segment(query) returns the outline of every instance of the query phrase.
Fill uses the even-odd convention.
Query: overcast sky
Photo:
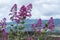
[[[23,5],[29,5],[27,4],[32,3],[33,6],[31,14],[32,14],[32,17],[29,19],[39,19],[40,18],[44,20],[45,19],[50,19],[48,18],[53,17],[54,19],[58,19],[56,18],[60,19],[60,0],[0,0],[0,21],[1,19],[1,18],[6,17],[8,22],[9,20],[10,22],[9,17],[9,15],[8,15],[10,12],[10,8],[16,3],[18,5],[18,9]]]

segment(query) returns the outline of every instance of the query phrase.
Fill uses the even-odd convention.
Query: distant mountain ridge
[[[26,27],[22,30],[25,31],[32,31],[32,25],[31,24],[35,23],[39,20],[35,19],[27,19],[26,21],[25,19],[25,23],[24,27]],[[60,19],[54,19],[55,27],[52,32],[60,32]],[[11,32],[10,31],[10,26],[8,25],[13,24],[15,25],[17,23],[13,22],[7,22],[7,26],[5,30],[6,30],[7,33]],[[44,24],[49,20],[42,20],[42,23],[44,27]],[[13,26],[12,28],[14,30],[15,30]]]
[[[30,24],[37,23],[38,20],[36,19],[27,19],[26,21],[25,19],[25,24]],[[54,19],[54,23],[56,27],[60,27],[60,19]],[[42,20],[42,24],[44,25],[48,20]],[[11,23],[14,24],[16,23],[14,22],[8,22],[7,25],[10,25]]]

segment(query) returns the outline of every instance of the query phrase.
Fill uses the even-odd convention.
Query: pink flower
[[[54,24],[54,21],[53,17],[51,17],[48,22],[49,25],[51,23]]]
[[[27,14],[26,16],[31,17],[32,15],[31,14]]]
[[[7,35],[5,31],[5,29],[2,29],[2,40],[6,40],[4,39],[8,36]]]
[[[12,16],[10,18],[11,20],[16,22],[17,23],[21,22],[20,21],[20,19],[18,15],[16,14],[18,14],[17,11],[17,4],[14,4],[10,11],[13,12],[8,15]]]
[[[15,17],[16,19],[17,13],[17,4],[14,4],[10,11],[11,12],[13,13],[8,14],[12,17],[9,18],[12,20],[14,20]]]
[[[0,21],[0,26],[2,26],[2,23]]]
[[[38,28],[38,30],[42,28],[42,20],[40,19],[39,18],[37,24],[32,24],[32,27],[35,32]]]
[[[18,13],[17,10],[17,4],[14,4],[10,11],[13,12],[8,15],[12,16],[10,18],[13,22],[13,20],[17,22],[18,24],[18,20],[20,23],[20,20],[23,20],[27,18],[27,17],[31,17],[31,13],[30,12],[32,11],[27,11],[33,9],[32,8],[32,4],[30,4],[26,7],[24,4],[20,9]],[[28,9],[29,10],[27,10],[27,9]]]
[[[18,13],[21,19],[26,19],[26,17],[30,17],[31,16],[31,12],[30,14],[31,11],[27,11],[32,9],[31,6],[33,4],[29,4],[27,7],[23,5],[21,8],[19,13]]]
[[[5,40],[6,35],[7,36],[5,31],[6,23],[6,18],[3,18],[3,20],[1,20],[0,25],[2,28],[2,40]]]
[[[10,18],[13,22],[14,19],[13,18],[15,17],[11,16]]]
[[[52,30],[54,28],[54,24],[52,24],[47,27]]]
[[[41,33],[41,29],[37,29],[37,33],[40,34]]]
[[[6,24],[6,18],[2,18],[4,19],[2,21],[1,19],[0,26],[2,26],[2,28],[5,28]]]
[[[32,4],[29,4],[27,7],[27,12],[30,13],[32,8]]]
[[[36,24],[32,24],[33,31],[34,30],[36,30]]]
[[[27,40],[34,40],[33,37],[31,37]]]
[[[4,23],[6,20],[6,18],[3,18]]]
[[[40,19],[38,19],[37,26],[42,26],[42,20]]]
[[[20,9],[21,12],[26,12],[26,7],[23,5]]]
[[[17,22],[15,23],[20,23],[20,19],[13,19]]]
[[[13,12],[13,11],[17,11],[17,4],[14,4],[10,11]]]
[[[10,11],[12,13],[8,14],[11,15],[11,18],[13,17],[14,20],[14,16],[15,18],[17,14],[17,4],[14,4]],[[12,20],[12,19],[11,19],[11,20]]]
[[[55,26],[54,23],[53,17],[52,16],[48,22],[48,28],[52,30]]]

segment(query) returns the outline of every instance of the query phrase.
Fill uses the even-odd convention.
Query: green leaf
[[[44,31],[43,29],[41,33],[43,34],[47,33],[46,32],[45,28]]]
[[[10,27],[10,32],[14,32],[13,31]]]
[[[24,28],[24,26],[20,26],[19,30],[23,30]]]
[[[17,29],[17,26],[15,26],[15,29]]]
[[[10,34],[9,36],[10,38],[14,38],[14,35]]]
[[[45,26],[46,27],[48,27],[48,23],[46,21]]]
[[[11,26],[14,26],[12,23]]]
[[[26,22],[22,21],[21,24],[24,24]]]
[[[39,40],[43,40],[43,35],[40,35],[38,39]]]
[[[21,31],[19,31],[19,36],[22,37],[23,37],[24,33]]]

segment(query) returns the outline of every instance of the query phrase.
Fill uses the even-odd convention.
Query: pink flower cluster
[[[13,4],[15,5],[12,7],[10,11],[12,13],[8,14],[12,16],[9,18],[13,21],[14,19],[18,24],[20,20],[23,20],[27,18],[25,17],[30,17],[31,15],[32,4],[26,5],[28,6],[23,5],[20,9],[18,13],[17,8],[17,4]]]
[[[3,29],[4,28],[6,27],[6,18],[3,18],[3,20],[1,20],[0,25]]]
[[[37,20],[39,21],[35,24],[32,24],[32,27],[35,31],[37,27],[41,28],[42,26],[42,20],[40,19]]]
[[[45,25],[44,27],[42,27],[42,20],[41,19],[38,19],[38,21],[37,24],[32,24],[32,28],[33,28],[33,30],[37,31],[38,34],[40,34],[42,29],[45,29],[47,31],[47,29],[49,29],[52,30],[56,26],[54,25],[54,20],[53,20],[53,17],[51,17]],[[37,30],[37,27],[38,27],[38,30]],[[42,27],[42,28],[41,27]]]
[[[42,21],[41,19],[38,19],[38,22],[36,24],[32,24],[33,31],[34,29],[39,35],[41,33]]]
[[[29,39],[27,40],[34,40],[34,38],[33,37],[29,37]]]
[[[5,31],[6,23],[6,18],[3,18],[3,20],[1,20],[0,25],[2,28],[1,32],[2,30],[2,40],[5,40],[6,35],[7,36]]]
[[[48,21],[48,28],[52,30],[55,26],[54,23],[53,17],[51,17]]]

